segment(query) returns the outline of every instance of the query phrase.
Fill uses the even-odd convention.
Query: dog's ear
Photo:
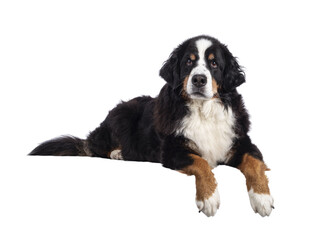
[[[166,61],[160,70],[159,74],[172,88],[176,88],[178,86],[179,78],[180,67],[179,66],[179,53],[181,52],[182,46],[183,45],[179,45],[170,55],[169,59]]]
[[[244,72],[241,68],[236,59],[231,53],[226,46],[223,46],[223,52],[225,60],[225,64],[223,72],[223,86],[224,91],[229,92],[233,90],[240,85],[245,82],[245,76]]]

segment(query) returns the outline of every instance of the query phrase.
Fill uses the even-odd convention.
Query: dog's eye
[[[186,64],[188,66],[192,66],[193,62],[190,58],[188,58]]]
[[[215,60],[213,58],[210,62],[211,67],[216,68],[217,68],[217,64]]]

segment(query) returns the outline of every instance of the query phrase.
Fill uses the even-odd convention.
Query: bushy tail
[[[57,138],[56,138],[42,143],[32,151],[29,155],[39,155],[46,156],[44,155],[61,156],[87,156],[91,155],[87,147],[87,143],[86,140],[84,140],[71,136],[62,136]]]

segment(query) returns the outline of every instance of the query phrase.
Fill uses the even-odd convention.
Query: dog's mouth
[[[206,95],[202,92],[198,91],[191,93],[191,96],[200,97],[204,97],[205,99]]]
[[[199,96],[206,97],[208,95],[204,87],[197,87],[193,86],[190,92],[190,95]]]
[[[203,92],[201,91],[193,91],[190,95],[191,98],[196,99],[201,99],[206,100],[214,98],[218,98],[219,96],[219,94],[217,93],[212,93],[212,96],[210,93],[210,96],[209,96]]]

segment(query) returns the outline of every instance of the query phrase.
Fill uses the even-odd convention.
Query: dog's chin
[[[193,92],[189,94],[189,96],[191,99],[202,100],[209,100],[213,98],[214,96],[214,94],[209,95],[207,94],[201,93],[203,92]]]

